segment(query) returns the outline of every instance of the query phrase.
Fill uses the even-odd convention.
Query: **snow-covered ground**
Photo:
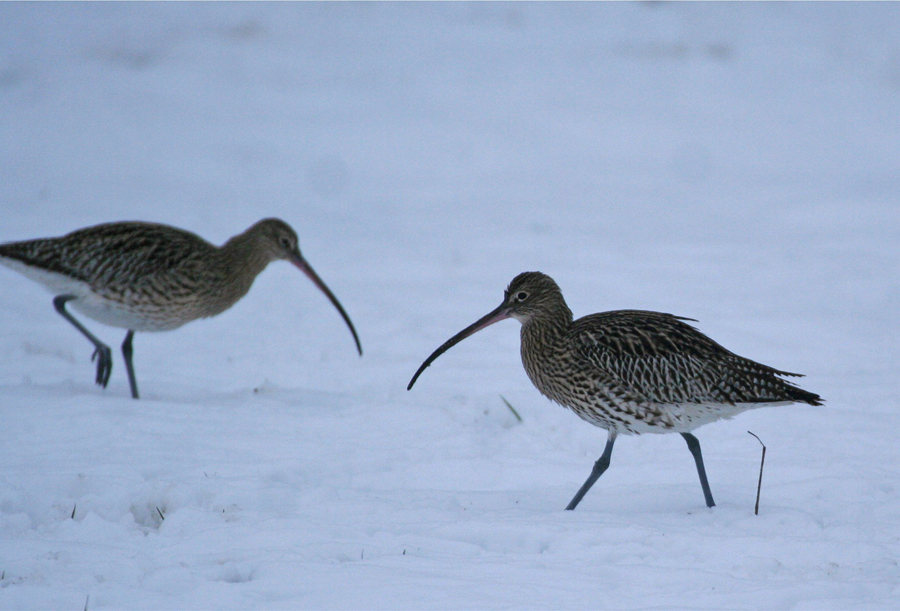
[[[183,608],[900,608],[900,49],[900,4],[0,4],[0,242],[53,235],[104,221],[138,219],[183,226],[218,244],[266,215],[281,217],[297,228],[305,255],[342,302],[360,332],[365,355],[357,357],[348,330],[326,299],[291,265],[272,264],[247,297],[225,314],[166,334],[137,334],[134,355],[143,398],[133,402],[118,349],[124,333],[86,321],[117,352],[109,389],[94,386],[90,344],[53,311],[48,293],[24,277],[0,267],[0,609]],[[608,470],[574,513],[563,510],[603,449],[606,434],[538,395],[518,359],[518,324],[510,320],[475,335],[440,358],[408,393],[404,387],[422,360],[443,341],[497,305],[511,277],[536,269],[556,278],[576,316],[619,308],[653,309],[698,318],[700,329],[739,354],[806,376],[801,383],[828,403],[760,409],[698,430],[717,507],[706,509],[690,455],[679,436],[621,437]],[[748,429],[768,445],[759,516],[753,514],[761,448]]]

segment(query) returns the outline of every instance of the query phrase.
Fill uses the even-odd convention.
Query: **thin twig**
[[[159,507],[156,507],[156,509],[161,519],[162,522],[163,520],[164,522],[165,518]]]
[[[750,431],[747,432],[757,439],[762,446],[762,452],[758,485],[756,501],[755,508],[755,515],[758,515],[759,505],[760,499],[763,470],[764,463],[766,451],[766,447],[763,443],[758,436]]]
[[[500,396],[501,399],[520,423],[523,421],[521,417],[512,405],[501,395]]]
[[[73,507],[72,513],[71,514],[70,519],[74,519],[75,514],[77,506],[77,502]]]

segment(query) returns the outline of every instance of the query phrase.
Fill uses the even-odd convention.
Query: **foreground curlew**
[[[757,407],[796,402],[821,405],[819,395],[798,388],[779,376],[800,376],[757,363],[728,351],[683,320],[693,320],[662,313],[628,310],[599,313],[575,320],[553,278],[538,272],[525,272],[514,278],[505,292],[503,304],[444,343],[427,358],[409,382],[408,391],[420,375],[437,357],[465,338],[498,321],[512,317],[521,323],[521,357],[529,378],[542,394],[575,412],[581,418],[608,431],[607,445],[587,480],[566,508],[571,511],[608,467],[613,445],[619,433],[630,434],[678,432],[683,436],[694,459],[708,508],[714,506],[697,438],[689,432],[702,425]]]
[[[136,400],[139,396],[132,361],[132,342],[135,331],[168,331],[197,319],[215,316],[232,306],[248,292],[257,275],[273,260],[288,260],[305,273],[336,307],[350,329],[360,355],[362,351],[355,329],[340,303],[300,254],[297,235],[289,225],[279,219],[263,219],[218,248],[193,233],[165,225],[140,222],[109,223],[81,229],[61,237],[0,244],[0,262],[45,286],[56,296],[53,301],[55,309],[96,346],[93,358],[97,360],[96,384],[106,387],[112,371],[111,350],[86,329],[65,307],[68,302],[81,313],[103,324],[128,329],[122,348],[132,395]]]

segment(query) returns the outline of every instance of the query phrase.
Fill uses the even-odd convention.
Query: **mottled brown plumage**
[[[613,444],[618,434],[679,432],[684,437],[694,457],[708,507],[714,505],[705,474],[699,443],[690,431],[702,425],[755,407],[794,402],[821,405],[820,396],[799,388],[782,377],[799,375],[771,368],[728,351],[685,321],[693,320],[657,312],[626,310],[599,313],[574,320],[557,284],[550,277],[538,272],[526,272],[516,277],[507,288],[502,305],[453,337],[427,358],[408,384],[410,389],[422,372],[441,354],[466,337],[491,324],[512,316],[521,322],[521,356],[527,374],[539,391],[550,399],[573,410],[581,418],[608,431],[607,447],[589,478],[567,509],[572,509],[608,466]]]
[[[248,292],[256,277],[273,260],[284,259],[296,265],[325,293],[349,326],[360,355],[361,349],[355,329],[341,305],[301,255],[297,235],[290,226],[278,219],[264,219],[218,248],[193,233],[165,225],[140,222],[109,223],[81,229],[61,237],[0,244],[0,262],[41,283],[57,296],[53,301],[57,311],[83,333],[95,346],[98,360],[97,383],[106,387],[112,367],[111,350],[85,329],[65,308],[67,303],[82,314],[107,325],[129,329],[123,347],[133,398],[139,397],[131,358],[134,331],[163,331],[175,329],[190,321],[217,315],[232,306]]]

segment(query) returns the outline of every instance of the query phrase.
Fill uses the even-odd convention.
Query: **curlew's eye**
[[[528,297],[529,296],[527,292],[521,291],[516,294],[516,301],[520,302],[525,301]]]
[[[292,248],[291,242],[289,238],[287,237],[284,237],[280,238],[280,246],[286,250],[291,250]]]

